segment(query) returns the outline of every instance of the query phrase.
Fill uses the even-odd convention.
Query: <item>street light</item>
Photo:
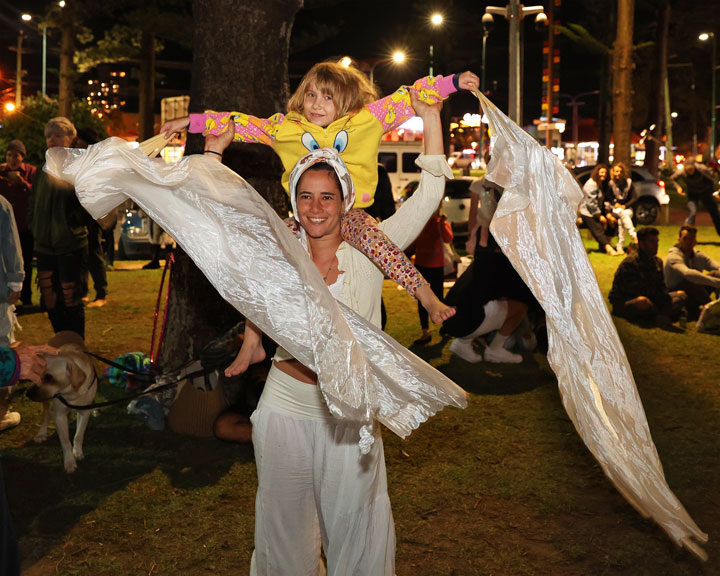
[[[43,100],[46,95],[46,81],[47,59],[47,22],[38,23],[38,26],[42,32],[43,43],[42,54],[42,66],[41,89]],[[21,17],[23,21],[28,22],[32,21],[32,15],[25,12]],[[60,5],[63,7],[64,3]]]
[[[430,18],[430,22],[434,28],[438,28],[442,25],[444,21],[444,16],[440,13],[434,13]],[[433,76],[434,60],[434,46],[431,41],[429,48],[429,76]]]
[[[547,18],[544,13],[543,6],[523,6],[519,0],[509,0],[509,5],[502,7],[490,6],[486,7],[485,13],[491,16],[496,15],[505,17],[509,23],[509,110],[509,117],[518,124],[522,124],[522,108],[521,104],[522,82],[522,38],[520,32],[520,23],[525,16],[536,14],[536,25],[544,24]]]
[[[374,71],[377,66],[381,64],[388,63],[400,64],[404,62],[406,58],[406,56],[404,52],[400,50],[397,50],[393,52],[392,56],[384,58],[377,59],[371,67],[369,74],[370,83],[373,84],[374,82]]]
[[[352,59],[350,57],[346,56],[339,61],[339,62],[344,68],[348,68],[350,67],[352,63]]]
[[[714,32],[702,33],[697,37],[702,41],[712,40],[711,49],[711,69],[712,79],[711,102],[711,123],[710,146],[710,157],[713,162],[716,160],[716,78],[716,38]]]

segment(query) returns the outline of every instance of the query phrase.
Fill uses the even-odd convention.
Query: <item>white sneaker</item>
[[[497,363],[520,363],[524,360],[521,355],[513,353],[503,348],[497,348],[486,347],[484,354],[484,359],[486,362]]]
[[[473,363],[479,362],[483,360],[483,356],[475,351],[472,345],[472,340],[461,338],[454,338],[449,347],[449,350],[456,355],[468,362]]]

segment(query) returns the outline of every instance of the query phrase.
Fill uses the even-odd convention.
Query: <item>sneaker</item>
[[[524,360],[521,355],[513,353],[503,348],[496,348],[487,347],[484,352],[484,359],[486,362],[497,363],[520,363]]]
[[[93,301],[87,304],[87,308],[97,308],[105,306],[107,302],[106,299],[102,298],[98,298]]]
[[[483,356],[475,351],[472,345],[472,341],[467,339],[460,338],[456,338],[450,343],[449,349],[452,353],[470,363],[476,363],[483,360]]]
[[[21,420],[21,415],[17,412],[7,412],[0,422],[0,430],[4,430],[15,427],[20,424]]]

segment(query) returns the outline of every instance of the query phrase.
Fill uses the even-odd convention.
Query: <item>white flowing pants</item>
[[[383,445],[378,430],[369,455],[361,455],[358,446],[359,423],[332,418],[317,386],[303,383],[272,366],[257,408],[251,417],[258,478],[256,501],[255,546],[251,567],[251,576],[318,576],[326,574],[320,547],[326,555],[328,576],[392,576],[394,571],[395,536],[393,520],[388,495]]]

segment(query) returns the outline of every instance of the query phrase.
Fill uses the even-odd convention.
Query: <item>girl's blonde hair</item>
[[[314,84],[317,90],[332,97],[339,118],[359,111],[366,105],[378,99],[377,91],[364,74],[352,66],[347,68],[338,63],[332,62],[323,62],[314,65],[302,80],[299,86],[288,102],[288,111],[302,114],[305,95],[311,84]]]

